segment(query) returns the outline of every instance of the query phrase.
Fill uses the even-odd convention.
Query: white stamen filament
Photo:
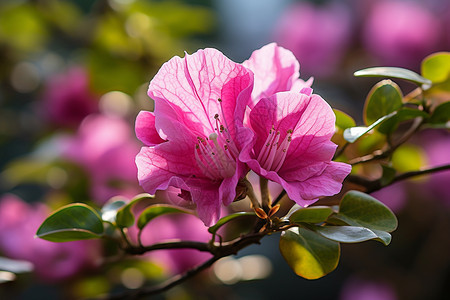
[[[273,126],[259,154],[257,159],[261,166],[265,169],[269,171],[273,171],[277,172],[282,166],[285,160],[286,156],[291,140],[292,130],[288,130],[285,137],[281,143],[279,143],[280,137],[280,132],[277,130],[276,134]]]
[[[216,128],[214,128],[214,132],[210,134],[207,138],[198,137],[198,142],[195,146],[195,158],[200,169],[204,174],[204,175],[213,180],[227,178],[234,175],[236,168],[236,160],[239,153],[226,127],[221,122],[219,118],[219,114],[215,114],[214,118],[216,121]]]

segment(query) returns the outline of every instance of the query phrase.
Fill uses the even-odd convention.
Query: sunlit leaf
[[[390,134],[394,132],[397,128],[399,123],[419,117],[425,118],[429,116],[426,112],[416,109],[409,108],[403,107],[398,111],[396,115],[390,118],[384,122],[379,126],[378,131],[384,134]]]
[[[280,238],[280,252],[288,264],[296,274],[307,279],[317,279],[322,277],[334,270],[338,265],[340,254],[340,246],[338,242],[332,241],[314,232],[304,228],[292,228],[283,232]]]
[[[126,199],[120,196],[117,196],[112,198],[102,207],[101,214],[103,220],[109,222],[113,224],[115,224],[116,220],[117,211],[126,204]]]
[[[377,120],[369,126],[367,127],[360,126],[356,127],[353,127],[345,129],[343,135],[344,139],[350,143],[353,143],[361,137],[373,129],[384,121],[396,115],[396,111],[384,116]]]
[[[37,237],[54,242],[62,242],[87,239],[100,238],[104,231],[104,228],[102,220],[96,211],[91,207],[85,204],[79,203],[75,203],[63,207],[51,214],[41,225],[36,233]]]
[[[440,83],[445,81],[449,78],[450,74],[450,52],[438,52],[428,56],[422,61],[421,70],[422,75],[434,83]]]
[[[145,200],[150,199],[154,199],[154,196],[151,195],[146,193],[144,193],[136,196],[132,199],[125,205],[118,209],[116,219],[116,225],[121,228],[131,227],[134,223],[135,222],[135,218],[131,210],[134,205],[139,202]]]
[[[330,207],[326,206],[314,206],[310,207],[304,208],[299,209],[293,213],[292,214],[289,218],[290,222],[295,223],[305,222],[306,223],[317,223],[324,222],[333,212],[333,211]]]
[[[382,203],[370,195],[357,191],[350,191],[346,193],[341,201],[339,208],[339,212],[334,216],[352,226],[361,226],[373,230],[377,230],[390,232],[396,230],[398,222],[396,217],[390,209]]]
[[[389,80],[383,80],[375,85],[371,90],[368,95],[366,99],[364,110],[364,120],[366,125],[369,125],[375,122],[379,119],[401,108],[402,106],[402,94],[398,85],[393,82]]]
[[[339,110],[335,109],[333,109],[333,111],[336,117],[336,127],[337,127],[342,130],[345,130],[346,128],[355,127],[356,125],[354,119],[345,113]]]
[[[362,77],[386,77],[402,79],[413,82],[420,85],[430,85],[431,81],[410,70],[402,68],[394,67],[374,67],[356,71],[353,76]]]
[[[183,213],[192,214],[192,212],[178,207],[165,204],[158,204],[150,206],[143,211],[139,217],[137,223],[137,225],[139,229],[143,229],[151,220],[162,215],[173,213]]]
[[[444,124],[450,121],[450,101],[442,103],[435,108],[428,122],[434,124]]]
[[[216,233],[218,229],[227,223],[235,219],[247,216],[255,216],[255,213],[253,212],[236,212],[238,213],[231,214],[224,217],[218,220],[218,222],[214,225],[208,228],[208,231],[211,233]]]
[[[310,226],[311,229],[323,236],[329,239],[337,242],[348,243],[356,243],[371,240],[376,240],[386,245],[390,243],[391,239],[391,235],[385,231],[373,230],[364,227],[356,226]]]
[[[33,271],[34,267],[32,263],[28,261],[22,260],[17,260],[4,257],[0,257],[0,270],[3,271],[7,271],[18,274],[19,273],[28,273]]]

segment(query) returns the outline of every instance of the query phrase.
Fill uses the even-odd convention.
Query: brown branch
[[[208,268],[222,257],[214,256],[202,264],[190,269],[184,273],[175,276],[157,285],[145,288],[142,288],[136,291],[127,291],[120,294],[109,296],[103,299],[113,300],[138,299],[145,296],[155,295],[164,292],[196,275],[202,271]]]
[[[450,169],[450,163],[449,165],[445,165],[426,169],[415,171],[408,172],[398,175],[391,181],[387,183],[383,184],[381,178],[373,180],[368,179],[360,176],[354,175],[349,175],[346,180],[349,182],[356,184],[365,188],[365,193],[371,193],[377,191],[394,183],[408,179],[414,177],[427,174],[438,172]]]
[[[172,249],[194,249],[199,251],[208,252],[212,252],[210,245],[206,243],[194,241],[188,241],[174,240],[166,242],[154,244],[150,246],[138,246],[136,247],[130,246],[124,249],[126,253],[134,255],[140,255],[149,252],[157,250]]]
[[[421,117],[416,117],[411,127],[403,136],[399,138],[398,142],[385,150],[376,150],[371,154],[360,157],[353,159],[348,162],[349,164],[353,165],[370,162],[372,161],[384,159],[389,157],[397,148],[410,139],[413,134],[419,129],[422,124],[424,119]]]

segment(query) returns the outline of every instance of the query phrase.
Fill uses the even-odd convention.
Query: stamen
[[[290,143],[292,139],[292,131],[290,128],[287,132],[285,137],[281,143],[279,143],[280,137],[280,133],[279,131],[275,133],[273,125],[271,129],[263,147],[260,152],[257,159],[261,166],[265,169],[269,171],[273,171],[277,172],[282,166],[285,160]]]

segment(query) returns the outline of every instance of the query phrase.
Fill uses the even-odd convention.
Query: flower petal
[[[253,71],[255,78],[254,88],[252,94],[253,103],[249,106],[253,107],[261,97],[268,97],[278,92],[291,90],[293,83],[299,78],[299,64],[292,52],[279,46],[275,43],[271,43],[258,50],[254,51],[249,59],[243,62],[243,65]],[[301,82],[296,84],[300,86]]]
[[[218,113],[223,123],[229,126],[228,129],[233,135],[235,131],[235,118],[243,119],[245,107],[248,103],[253,82],[253,77],[251,72],[241,65],[233,62],[216,49],[203,49],[191,55],[186,54],[185,58],[175,57],[164,64],[151,82],[148,91],[149,96],[155,100],[155,107],[158,107],[158,100],[167,101],[177,113],[179,121],[190,127],[195,124],[192,129],[207,137],[215,129],[214,116]],[[248,90],[247,96],[238,96],[244,90]]]
[[[155,117],[153,113],[148,111],[141,111],[136,118],[135,125],[135,130],[137,138],[141,141],[148,146],[153,146],[165,142],[158,134],[155,127]]]

